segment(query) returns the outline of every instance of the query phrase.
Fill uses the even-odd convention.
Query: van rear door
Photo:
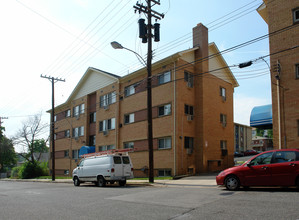
[[[127,156],[122,156],[123,168],[123,172],[125,177],[130,177],[132,176],[132,172],[130,158]]]
[[[115,170],[114,173],[115,171],[115,176],[120,177],[118,176],[123,176],[123,167],[122,160],[120,156],[113,156],[114,166]]]

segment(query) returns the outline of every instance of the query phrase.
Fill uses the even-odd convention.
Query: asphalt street
[[[218,187],[210,181],[215,177],[202,177],[206,184],[200,184],[190,178],[184,179],[180,182],[162,183],[146,186],[139,184],[129,184],[123,188],[116,185],[101,188],[96,187],[92,184],[82,184],[79,188],[67,183],[29,182],[5,181],[0,181],[0,219],[117,219],[140,219],[144,220],[151,219],[171,219],[175,220],[186,219],[292,219],[299,219],[299,192],[294,188],[252,188],[246,191],[242,190],[235,192],[226,191],[223,187]]]

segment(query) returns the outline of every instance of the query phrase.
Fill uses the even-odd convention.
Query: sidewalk
[[[216,185],[216,174],[204,174],[206,175],[192,176],[186,177],[174,180],[157,180],[156,179],[154,183],[149,183],[148,180],[127,180],[127,185],[147,185],[165,187],[177,186],[184,187],[215,187]],[[55,179],[57,180],[53,181],[50,179],[0,179],[0,181],[6,181],[27,182],[34,182],[55,183],[64,183],[73,184],[73,183],[72,179]]]

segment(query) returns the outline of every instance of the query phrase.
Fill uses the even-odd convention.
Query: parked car
[[[243,153],[235,152],[234,155],[234,157],[241,157],[245,155]]]
[[[117,154],[106,154],[108,155],[93,156],[89,156],[81,160],[77,168],[74,169],[72,174],[74,185],[79,187],[80,183],[88,182],[92,182],[101,187],[106,185],[107,182],[111,184],[118,182],[120,186],[124,186],[126,184],[126,180],[133,178],[133,166],[129,155]]]
[[[245,187],[254,186],[297,186],[299,189],[299,149],[285,149],[283,150],[273,150],[264,152],[254,156],[250,159],[240,166],[229,168],[220,172],[216,178],[217,185],[223,185],[229,190],[237,190],[241,186]]]
[[[244,152],[244,156],[249,156],[258,154],[258,152],[254,150],[248,150]]]

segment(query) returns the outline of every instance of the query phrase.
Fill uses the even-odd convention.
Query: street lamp
[[[124,49],[134,53],[137,57],[141,59],[143,63],[142,64],[146,66],[147,65],[145,61],[142,56],[137,53],[134,51],[128,48],[124,47],[119,43],[115,41],[113,41],[112,43],[111,41],[111,46],[115,49]]]
[[[149,50],[147,62],[142,58],[139,54],[132,50],[122,46],[121,44],[115,41],[113,41],[112,43],[111,41],[111,46],[115,49],[125,49],[132,52],[139,58],[143,61],[143,63],[147,68],[148,77],[147,78],[147,108],[148,128],[148,141],[149,161],[149,182],[154,182],[154,168],[153,147],[153,133],[152,112],[152,99],[151,78],[151,58],[152,60],[151,50]],[[149,48],[151,48],[151,44],[149,42]]]

